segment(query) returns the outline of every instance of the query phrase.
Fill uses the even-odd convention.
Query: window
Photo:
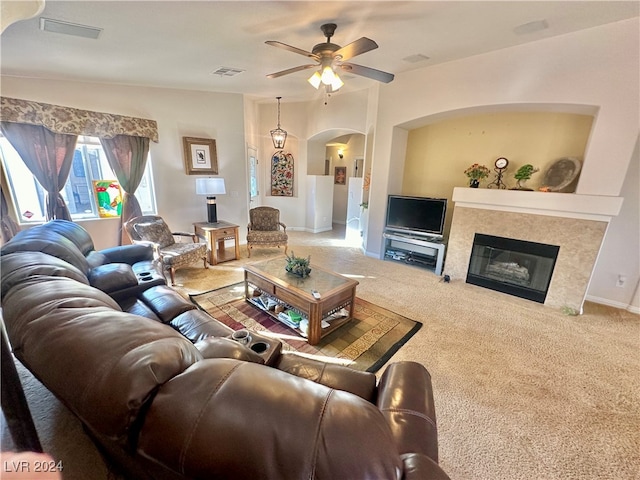
[[[99,218],[93,187],[93,180],[104,180],[117,179],[109,165],[99,139],[95,137],[78,136],[75,152],[68,180],[61,192],[64,199],[74,220]],[[7,175],[12,197],[21,223],[36,223],[46,221],[45,191],[29,170],[8,140],[0,134],[0,156]],[[152,179],[151,162],[149,158],[143,177],[135,195],[140,204],[143,214],[155,214],[155,198]]]

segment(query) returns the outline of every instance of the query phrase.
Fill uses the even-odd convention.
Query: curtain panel
[[[130,243],[123,226],[130,219],[142,215],[141,208],[137,199],[134,194],[142,179],[145,169],[149,148],[149,138],[120,135],[111,139],[101,138],[100,140],[110,165],[124,191],[122,210],[120,218],[120,245]]]
[[[152,120],[84,110],[62,106],[6,97],[0,97],[0,117],[3,122],[19,123],[42,126],[55,133],[76,135],[83,135],[104,138],[113,138],[119,135],[124,135],[147,138],[154,142],[158,142],[157,122]]]
[[[47,191],[46,204],[46,220],[57,219],[71,220],[71,215],[60,192],[67,181],[70,171],[77,139],[76,135],[55,133],[42,126],[17,123],[9,123],[2,121],[0,125],[2,132],[16,150],[28,168],[43,188]]]

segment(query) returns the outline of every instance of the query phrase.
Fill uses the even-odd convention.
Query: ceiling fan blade
[[[336,51],[333,55],[334,57],[340,55],[342,61],[344,61],[377,48],[379,47],[376,42],[366,37],[361,37],[361,38],[343,47]]]
[[[272,46],[280,48],[317,60],[319,60],[318,56],[310,52],[283,43],[278,41],[266,41],[265,43]]]
[[[394,79],[394,75],[386,72],[368,67],[350,63],[343,63],[339,65],[341,69],[351,73],[369,78],[385,83],[389,83]]]
[[[268,79],[269,78],[276,78],[289,74],[304,70],[311,68],[317,67],[317,64],[306,64],[308,65],[304,65],[292,68],[274,73],[266,75]]]

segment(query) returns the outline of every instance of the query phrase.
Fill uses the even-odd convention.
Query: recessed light
[[[518,35],[521,35],[533,33],[547,29],[549,26],[547,21],[543,19],[544,20],[539,20],[526,23],[518,26],[513,29],[514,33]]]
[[[41,17],[40,20],[40,30],[82,37],[86,38],[97,39],[102,31],[102,29],[100,28],[77,24]]]
[[[422,54],[413,54],[402,59],[405,61],[411,63],[416,63],[430,59],[431,58],[427,56]]]

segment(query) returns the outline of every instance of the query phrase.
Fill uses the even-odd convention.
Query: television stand
[[[437,276],[441,276],[443,267],[445,251],[445,244],[440,240],[417,235],[405,234],[389,231],[385,231],[383,235],[385,240],[384,259],[394,261],[410,264],[433,270]]]

